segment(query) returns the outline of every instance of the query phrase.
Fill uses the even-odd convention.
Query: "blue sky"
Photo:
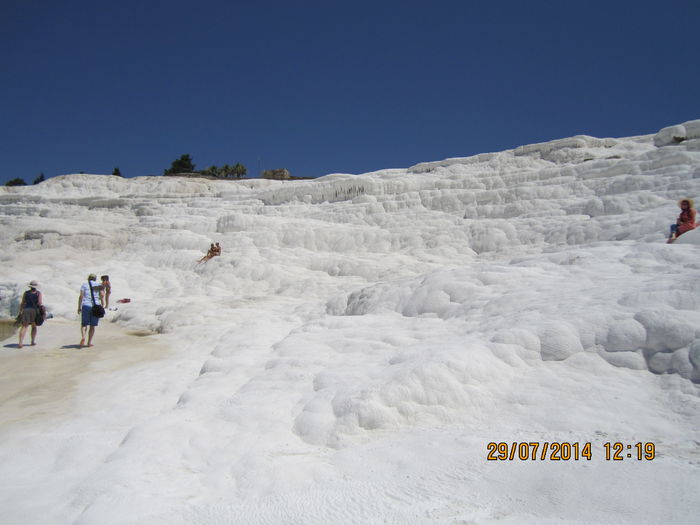
[[[288,168],[293,175],[315,177],[330,173],[358,173],[492,151],[579,134],[610,137],[652,133],[665,126],[700,117],[697,33],[700,22],[700,2],[680,0],[671,3],[630,1],[547,2],[539,1],[274,1],[76,1],[0,0],[0,184],[18,176],[31,183],[41,172],[47,177],[68,173],[110,173],[117,166],[125,176],[161,175],[179,155],[190,153],[198,169],[241,161],[253,176],[261,169]]]

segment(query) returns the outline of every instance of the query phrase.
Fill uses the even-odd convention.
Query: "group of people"
[[[101,276],[101,284],[96,284],[97,276],[91,273],[86,282],[82,284],[78,300],[78,313],[81,317],[81,334],[80,347],[93,346],[92,341],[100,319],[94,314],[93,307],[99,303],[106,310],[109,306],[109,300],[111,292],[111,284],[107,275]],[[18,318],[21,324],[19,335],[19,348],[23,348],[23,341],[31,324],[31,345],[36,345],[37,328],[43,321],[44,311],[42,294],[38,289],[38,281],[32,280],[28,285],[30,289],[23,294]],[[681,212],[675,224],[671,225],[668,243],[672,243],[677,237],[696,227],[697,212],[694,208],[694,201],[688,198],[678,201]],[[211,244],[207,254],[197,262],[201,263],[221,254],[221,245],[217,242]]]
[[[221,255],[221,248],[219,242],[211,244],[209,249],[206,255],[201,258],[198,262],[199,263],[207,261],[216,256]]]
[[[99,319],[93,311],[93,307],[98,304],[105,309],[109,308],[109,301],[111,293],[111,285],[108,274],[101,276],[101,283],[97,284],[96,274],[90,273],[86,282],[81,285],[78,301],[78,313],[81,317],[81,333],[80,348],[86,346],[91,347],[96,327],[99,323]],[[29,290],[25,291],[20,302],[20,309],[18,318],[21,324],[18,347],[23,348],[27,330],[31,325],[31,345],[36,345],[37,327],[42,324],[45,311],[43,304],[43,296],[35,279],[28,283]]]

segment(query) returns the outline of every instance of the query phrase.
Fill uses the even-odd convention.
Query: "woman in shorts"
[[[29,284],[30,289],[24,292],[20,305],[20,311],[19,316],[22,326],[19,333],[19,342],[18,347],[23,349],[23,342],[29,325],[31,324],[31,344],[33,347],[36,343],[37,327],[37,321],[41,315],[41,309],[43,297],[41,293],[38,289],[38,281],[32,280]]]
[[[80,348],[85,347],[87,338],[87,346],[91,348],[95,330],[99,323],[99,318],[93,315],[93,306],[101,304],[101,287],[96,283],[97,278],[96,275],[91,273],[88,277],[88,281],[81,285],[78,303],[78,313],[81,317],[81,335]]]

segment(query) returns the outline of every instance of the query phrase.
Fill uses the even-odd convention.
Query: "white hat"
[[[28,285],[32,288],[37,288],[39,286],[36,280],[31,280]]]

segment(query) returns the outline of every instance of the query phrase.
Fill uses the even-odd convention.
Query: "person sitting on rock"
[[[199,265],[199,263],[207,261],[213,257],[218,254],[215,253],[216,249],[215,245],[212,242],[208,251],[206,255],[201,258],[198,262]]]
[[[694,207],[694,201],[691,199],[683,199],[678,202],[679,207],[681,208],[681,212],[675,224],[670,226],[670,235],[667,242],[671,243],[678,237],[684,233],[693,229],[696,227],[696,217],[697,213]]]

